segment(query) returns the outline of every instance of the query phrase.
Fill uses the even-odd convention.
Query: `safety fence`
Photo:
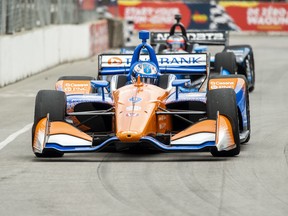
[[[22,31],[29,30],[53,24],[74,24],[79,23],[80,17],[78,3],[77,5],[78,0],[0,0],[0,34],[11,34]]]

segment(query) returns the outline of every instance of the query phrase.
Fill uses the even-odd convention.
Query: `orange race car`
[[[135,48],[133,55],[121,54],[103,54],[99,56],[99,76],[112,75],[111,81],[101,80],[96,80],[92,77],[78,76],[65,76],[60,78],[56,84],[56,90],[40,90],[36,96],[34,122],[32,130],[32,145],[33,151],[37,157],[59,157],[66,153],[100,151],[109,147],[119,151],[140,146],[169,152],[178,151],[210,151],[213,156],[231,156],[238,155],[240,151],[240,144],[249,141],[250,133],[249,96],[245,77],[240,75],[222,76],[210,76],[209,71],[209,54],[205,53],[169,54],[156,55],[152,47],[146,42],[149,37],[149,32],[141,31],[138,36],[143,42]],[[187,92],[181,91],[181,87],[195,90]],[[179,75],[186,75],[182,80],[175,77]],[[199,77],[203,76],[207,77],[199,82]],[[146,54],[142,54],[144,48]]]

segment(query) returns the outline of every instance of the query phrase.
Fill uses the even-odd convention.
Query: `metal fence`
[[[75,24],[80,22],[81,20],[79,12],[79,0],[0,0],[0,34],[12,34],[18,32],[29,30],[40,27],[53,24]]]
[[[116,6],[114,15],[117,16],[117,0],[0,0],[0,34],[12,34],[18,32],[30,30],[41,27],[53,24],[76,24],[97,19],[105,14],[105,10],[106,6]],[[158,1],[173,2],[179,1],[186,2],[211,2],[209,1],[219,2],[220,0],[158,0]],[[288,0],[258,0],[261,2],[288,2]],[[220,1],[231,1],[229,0],[222,0]],[[152,1],[150,0],[141,0],[144,1]],[[129,0],[133,2],[137,0]],[[239,2],[243,0],[235,0]]]

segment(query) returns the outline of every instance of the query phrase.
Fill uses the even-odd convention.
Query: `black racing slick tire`
[[[255,74],[255,68],[254,55],[252,49],[253,48],[249,46],[249,47],[251,50],[250,52],[245,59],[246,69],[246,74],[245,74],[248,80],[248,76],[250,76],[249,87],[249,92],[252,92],[255,88],[256,75]],[[248,69],[249,71],[250,74],[248,74]]]
[[[216,147],[212,147],[210,151],[213,156],[218,157],[229,157],[237,155],[240,153],[240,144],[238,114],[237,104],[236,99],[236,95],[233,89],[232,89],[226,88],[228,89],[219,89],[209,90],[207,93],[207,115],[209,119],[216,119],[218,110],[220,114],[224,115],[230,120],[233,132],[234,139],[236,146],[234,149],[226,151],[218,151]]]
[[[238,66],[238,70],[237,73],[245,76],[248,82],[249,92],[252,92],[255,88],[255,79],[256,81],[255,74],[255,68],[254,55],[253,50],[251,46],[247,44],[237,45],[226,46],[224,50],[224,52],[229,50],[234,51],[247,49],[249,50],[248,54],[244,54],[246,55],[241,58],[244,59],[237,63]]]
[[[34,123],[32,127],[32,143],[34,139],[35,130],[37,125],[40,120],[46,117],[49,112],[49,120],[52,121],[64,121],[65,117],[66,109],[66,97],[65,93],[61,91],[51,90],[40,90],[36,96],[35,105],[34,119]],[[65,154],[64,153],[56,151],[57,150],[45,150],[41,153],[36,153],[34,154],[38,157],[61,157]]]
[[[231,74],[235,74],[237,71],[237,64],[235,54],[231,52],[220,52],[222,53],[217,53],[215,56],[214,69],[216,73],[220,73],[222,69],[228,70],[230,73]]]

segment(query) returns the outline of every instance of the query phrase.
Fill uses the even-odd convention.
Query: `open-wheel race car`
[[[34,123],[32,129],[32,147],[34,154],[38,157],[61,157],[64,153],[100,151],[110,148],[120,151],[141,146],[166,152],[193,151],[210,151],[213,156],[234,156],[239,154],[241,143],[249,142],[250,134],[249,98],[246,78],[241,75],[220,76],[209,76],[209,55],[205,53],[169,54],[155,54],[154,49],[146,42],[149,37],[149,32],[141,31],[138,36],[143,42],[136,47],[133,55],[123,54],[105,54],[99,55],[99,75],[113,75],[110,83],[105,80],[96,80],[92,77],[80,76],[68,76],[60,77],[56,84],[56,90],[40,90],[36,96],[35,105]],[[181,91],[180,87],[191,85],[192,76],[206,75],[206,79],[199,85],[193,86],[198,91],[189,92]],[[175,74],[189,75],[191,79],[177,79]],[[148,54],[142,54],[141,49],[146,49]]]
[[[211,54],[212,50],[222,50],[211,57],[211,71],[214,72],[226,74],[241,74],[246,77],[248,84],[249,91],[252,92],[255,87],[255,67],[253,50],[251,46],[246,44],[238,45],[229,45],[229,31],[201,30],[191,30],[187,31],[185,27],[181,22],[181,15],[175,15],[176,23],[172,25],[169,32],[151,32],[151,44],[154,48],[156,53],[169,52],[177,52],[200,53],[209,51]]]

